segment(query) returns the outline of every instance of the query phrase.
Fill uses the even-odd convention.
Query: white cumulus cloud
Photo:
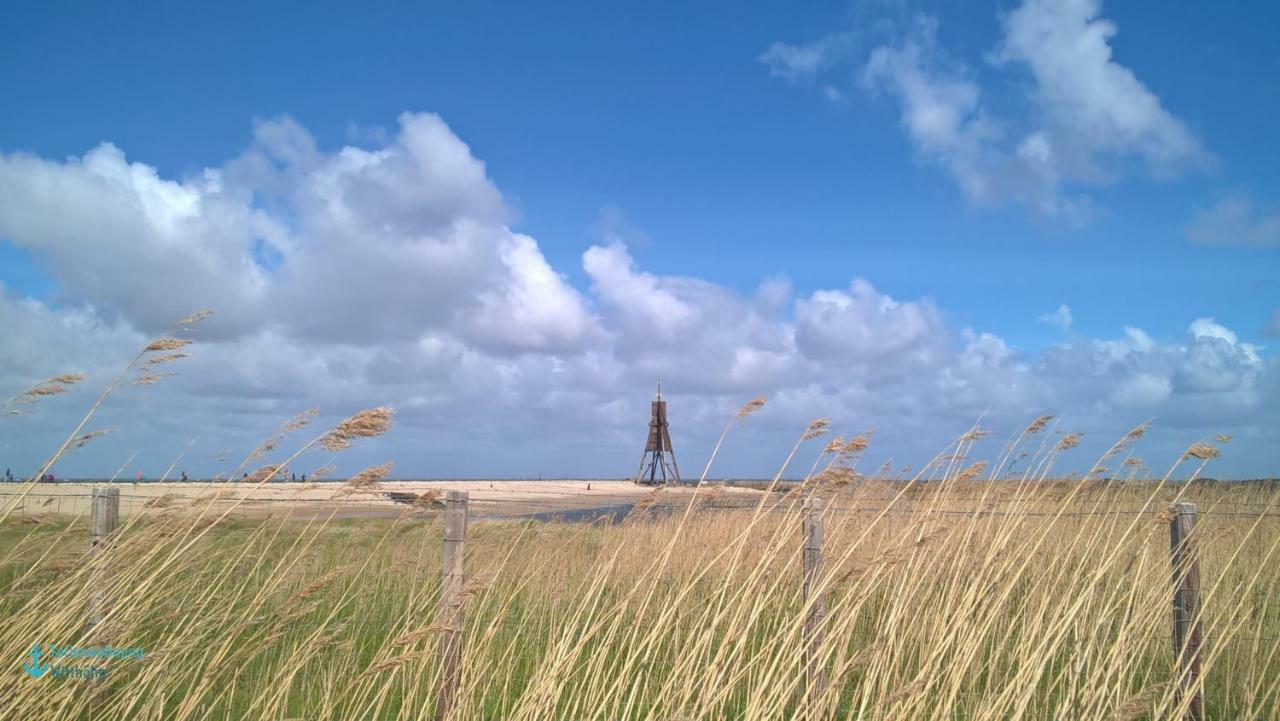
[[[1012,428],[1041,413],[1065,413],[1078,429],[1117,434],[1150,417],[1190,439],[1225,431],[1265,448],[1276,447],[1277,365],[1213,318],[1193,319],[1182,338],[1159,338],[1133,327],[1112,338],[1071,337],[1046,348],[1022,348],[988,329],[952,326],[932,298],[899,298],[859,277],[842,287],[795,290],[784,277],[769,277],[747,293],[704,278],[653,273],[623,240],[644,235],[604,223],[605,241],[582,252],[587,287],[578,289],[543,254],[536,239],[515,230],[499,189],[467,146],[437,115],[409,114],[370,147],[321,148],[303,126],[286,118],[259,122],[249,147],[226,164],[171,178],[108,144],[62,162],[21,154],[0,155],[0,236],[25,249],[57,283],[57,297],[43,302],[0,288],[0,393],[14,394],[48,375],[82,369],[91,375],[85,386],[7,427],[0,444],[5,466],[36,464],[89,403],[82,394],[101,388],[147,336],[198,307],[217,311],[175,377],[145,388],[129,386],[107,404],[99,421],[119,432],[68,457],[63,473],[108,473],[137,451],[140,469],[155,473],[196,433],[201,438],[186,461],[194,475],[214,473],[217,451],[250,448],[284,418],[314,405],[328,421],[370,405],[395,405],[402,426],[373,457],[352,456],[347,464],[396,458],[407,472],[425,475],[627,474],[643,438],[652,383],[662,378],[678,422],[673,430],[687,465],[699,463],[725,419],[749,396],[768,394],[770,403],[726,456],[722,472],[768,476],[795,431],[816,416],[829,416],[842,432],[878,426],[877,448],[904,461],[931,456],[975,421]],[[946,148],[963,139],[974,116],[928,108],[965,104],[962,75],[951,90],[919,87],[920,131]],[[911,86],[913,64],[886,50],[882,68]],[[1069,328],[1070,310],[1065,304],[1048,318]],[[1237,467],[1265,473],[1258,455]]]
[[[982,70],[949,53],[938,39],[938,22],[933,16],[918,13],[905,27],[866,55],[861,74],[864,87],[891,95],[900,106],[902,124],[921,158],[946,170],[970,201],[978,205],[1023,204],[1038,214],[1081,221],[1095,212],[1086,188],[1114,181],[1136,164],[1160,180],[1213,166],[1215,160],[1198,138],[1133,71],[1115,59],[1111,41],[1117,26],[1102,17],[1098,0],[1026,0],[1000,18],[1003,35]],[[802,45],[775,43],[763,57],[772,74],[789,79],[815,76],[830,62],[823,50],[838,34]],[[1013,87],[1016,102],[991,103],[993,81]],[[1027,72],[1031,83],[1020,80]]]

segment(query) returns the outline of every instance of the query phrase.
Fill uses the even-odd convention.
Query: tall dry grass
[[[468,539],[464,671],[454,719],[1077,718],[1173,718],[1179,713],[1170,634],[1172,589],[1166,507],[1178,498],[1199,503],[1205,598],[1205,695],[1211,718],[1272,718],[1280,698],[1280,568],[1274,491],[1268,487],[1200,484],[958,481],[958,477],[930,484],[863,480],[837,488],[805,487],[768,495],[764,504],[704,489],[688,514],[688,494],[668,493],[671,512],[643,513],[615,526],[497,521],[473,525]],[[52,516],[0,529],[0,653],[16,663],[0,680],[0,718],[340,719],[427,718],[434,712],[441,527],[433,513],[414,512],[395,520],[240,520],[173,505],[128,518],[108,552],[86,557],[85,519]],[[813,708],[803,692],[805,602],[800,595],[800,501],[812,492],[826,499],[826,565],[817,585],[828,601],[819,661],[832,681]],[[16,667],[34,642],[144,647],[145,661],[107,661],[108,676],[99,682],[26,678]],[[113,600],[104,624],[85,637],[83,610],[96,577]]]

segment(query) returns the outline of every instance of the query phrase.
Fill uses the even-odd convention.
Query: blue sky
[[[697,280],[746,303],[765,279],[786,279],[796,301],[864,279],[883,297],[932,307],[939,319],[928,322],[957,354],[965,330],[996,335],[1033,377],[1056,344],[1081,349],[1139,328],[1168,352],[1164,400],[1174,404],[1183,386],[1197,393],[1236,393],[1230,381],[1179,385],[1171,357],[1198,358],[1188,328],[1202,318],[1231,333],[1232,360],[1246,364],[1250,398],[1206,412],[1205,419],[1250,430],[1260,447],[1239,450],[1235,469],[1261,474],[1278,459],[1266,443],[1276,385],[1275,338],[1265,337],[1280,306],[1280,173],[1270,118],[1280,113],[1280,58],[1269,35],[1277,10],[1264,2],[1217,5],[1076,2],[1057,15],[1036,2],[985,6],[926,3],[558,5],[556,9],[511,3],[246,6],[17,3],[0,10],[0,78],[9,112],[0,114],[0,152],[56,165],[108,143],[161,179],[183,182],[229,164],[255,147],[255,124],[287,116],[330,156],[346,145],[376,151],[407,137],[401,113],[435,113],[482,167],[503,208],[495,221],[536,240],[537,252],[586,307],[583,328],[600,326],[614,340],[547,338],[494,350],[458,331],[461,345],[506,364],[518,345],[524,363],[576,362],[598,351],[615,367],[590,401],[543,387],[513,389],[513,398],[574,415],[570,402],[598,406],[640,376],[684,361],[643,357],[611,306],[582,257],[591,248],[621,242],[638,273],[680,297],[680,278]],[[0,279],[11,302],[35,298],[51,313],[81,313],[113,338],[155,329],[128,301],[91,285],[101,245],[71,251],[60,239],[78,231],[6,219],[0,210]],[[1058,86],[1035,72],[1062,60],[1017,46],[1018,17],[1105,37],[1104,75]],[[269,332],[293,347],[368,344],[359,332],[275,318],[261,327],[230,323],[214,341],[229,344]],[[846,382],[848,368],[801,348],[796,360],[807,368],[804,384],[757,377],[760,392],[779,396],[800,418],[806,393]],[[1068,408],[1080,393],[1046,380],[1055,390],[1001,409],[1009,423],[1044,412],[1073,412],[1097,425],[1124,390],[1101,389],[1084,410]],[[912,130],[910,90],[919,81],[961,118],[943,137]],[[709,419],[752,385],[748,377],[740,388],[689,381],[687,403]],[[945,406],[928,437],[941,439],[966,411],[1003,405],[971,378],[965,404]],[[606,473],[616,450],[586,441],[596,420],[570,439],[593,448],[570,473]],[[1006,162],[1039,132],[1056,151],[1050,168]],[[1139,420],[1173,415],[1188,437],[1207,432],[1160,402],[1115,412]],[[502,471],[458,450],[447,472],[480,475]],[[180,388],[222,408],[242,393],[265,399],[271,393]],[[294,206],[276,218],[306,245],[306,213]],[[290,402],[337,402],[304,390],[269,403],[286,416]],[[812,409],[867,422],[849,398]],[[804,345],[804,321],[789,300],[778,315]],[[303,264],[284,249],[262,283]],[[711,355],[709,363],[760,348],[740,339]],[[1064,303],[1071,309],[1069,328],[1040,320]],[[15,386],[42,371],[32,365],[8,369]],[[864,362],[880,368],[902,364],[888,351]],[[256,179],[250,206],[272,208]],[[426,452],[408,464],[428,475],[434,468]],[[470,423],[479,433],[497,425],[481,412]],[[1125,364],[1142,384],[1161,374]],[[422,327],[409,335],[438,340],[439,328]],[[738,473],[753,473],[757,461],[745,452]],[[1081,89],[1117,95],[1096,105]],[[996,191],[974,191],[963,179],[976,177]],[[616,421],[619,447],[625,446],[624,413]],[[32,187],[15,166],[12,187]],[[920,372],[954,375],[943,362]],[[208,234],[168,242],[211,242]]]

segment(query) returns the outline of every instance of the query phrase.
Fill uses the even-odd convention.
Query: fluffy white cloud
[[[140,328],[154,331],[173,321],[171,307],[197,307],[213,298],[222,298],[217,328],[238,329],[254,324],[268,283],[266,275],[252,260],[249,250],[255,237],[279,238],[281,227],[225,190],[220,172],[211,169],[185,181],[160,179],[152,167],[127,161],[123,152],[111,144],[103,144],[84,155],[61,164],[25,155],[0,156],[0,235],[34,252],[54,275],[68,300],[99,303],[123,314]]]
[[[611,309],[613,318],[623,327],[627,335],[639,336],[647,330],[652,333],[650,342],[665,345],[670,345],[697,332],[699,325],[699,309],[682,299],[676,288],[681,282],[677,280],[660,281],[655,275],[635,271],[631,257],[623,245],[616,243],[603,247],[592,247],[583,255],[583,266],[593,282],[592,291]]]
[[[480,308],[454,318],[457,334],[483,347],[512,350],[551,350],[572,348],[584,340],[592,326],[582,297],[553,270],[541,253],[535,240],[529,236],[516,234],[505,240],[498,248],[498,255],[505,269],[494,285],[479,292]]]
[[[1114,180],[1135,160],[1155,177],[1166,178],[1211,165],[1214,160],[1194,135],[1131,70],[1114,60],[1110,41],[1117,28],[1101,17],[1098,0],[1026,0],[1001,18],[1004,36],[989,57],[989,71],[1030,72],[1031,84],[1017,83],[1019,102],[996,111],[984,100],[984,81],[979,72],[949,54],[939,41],[937,19],[918,14],[903,32],[871,51],[861,71],[864,86],[895,96],[901,107],[901,122],[921,157],[946,169],[970,201],[984,206],[1018,202],[1041,214],[1079,220],[1092,213],[1092,202],[1078,188]],[[791,79],[816,76],[827,64],[827,38],[797,47],[776,42],[762,57],[772,74]]]
[[[592,293],[599,301],[601,323],[608,331],[613,351],[637,383],[649,383],[655,378],[671,379],[672,385],[712,393],[750,393],[754,387],[784,385],[789,377],[804,373],[795,345],[794,329],[784,318],[790,286],[767,280],[753,298],[744,298],[712,283],[692,278],[656,276],[636,269],[627,247],[614,243],[587,249],[582,264],[591,280]]]
[[[289,118],[258,123],[253,147],[224,167],[205,170],[186,180],[167,180],[108,143],[64,164],[22,155],[0,156],[0,235],[46,259],[66,299],[117,311],[136,327],[150,332],[165,327],[181,309],[213,306],[217,313],[209,324],[222,337],[237,337],[275,326],[288,336],[331,342],[411,340],[428,331],[450,329],[479,346],[511,352],[575,347],[589,330],[589,317],[581,296],[549,267],[533,239],[507,229],[505,204],[482,165],[437,115],[403,114],[398,134],[382,147],[321,152],[307,131]]]
[[[1277,372],[1263,361],[1254,345],[1239,341],[1235,333],[1206,317],[1192,321],[1182,342],[1161,344],[1139,329],[1127,328],[1122,338],[1081,340],[1055,345],[1046,350],[1038,370],[1038,382],[1051,389],[1061,404],[1090,409],[1100,417],[1126,409],[1146,409],[1160,421],[1184,427],[1203,427],[1207,435],[1213,429],[1204,425],[1210,423],[1239,423],[1248,418],[1256,418],[1270,392],[1267,388],[1268,376]]]
[[[481,164],[436,115],[404,115],[398,131],[373,148],[320,149],[305,129],[287,119],[259,123],[251,148],[230,162],[183,179],[167,179],[108,145],[62,163],[18,154],[1,157],[0,235],[25,248],[58,280],[59,299],[45,303],[0,292],[0,378],[12,393],[46,376],[75,369],[90,372],[89,388],[60,398],[5,429],[0,451],[17,468],[37,462],[57,435],[150,333],[197,307],[213,307],[220,324],[202,328],[197,354],[157,386],[127,388],[109,402],[96,426],[121,430],[67,459],[67,473],[110,472],[136,451],[142,468],[154,475],[196,433],[200,438],[186,462],[194,473],[211,473],[216,451],[247,449],[285,417],[312,405],[332,420],[360,407],[389,403],[399,410],[403,429],[371,455],[352,455],[351,464],[396,458],[404,472],[424,474],[626,474],[643,440],[651,384],[661,377],[678,421],[674,432],[686,466],[698,464],[727,416],[749,395],[768,394],[772,402],[725,457],[722,472],[764,475],[809,418],[828,415],[846,433],[878,425],[877,448],[904,461],[930,456],[975,420],[1009,428],[1043,412],[1067,413],[1074,427],[1114,435],[1149,417],[1186,432],[1178,440],[1223,430],[1274,448],[1279,371],[1232,331],[1211,319],[1194,320],[1183,339],[1159,340],[1133,327],[1114,339],[1072,338],[1041,350],[1020,349],[987,330],[951,327],[931,298],[895,299],[862,279],[796,296],[785,278],[766,279],[750,294],[705,280],[647,272],[616,232],[582,254],[589,288],[577,290],[544,258],[534,238],[510,230],[503,198]],[[954,122],[921,117],[920,126],[946,143]],[[1067,327],[1066,305],[1050,318]]]
[[[863,84],[872,90],[881,89],[896,97],[901,105],[902,123],[921,156],[944,167],[972,202],[986,206],[1018,201],[1045,215],[1081,216],[1088,210],[1086,201],[1061,194],[1062,175],[1052,142],[1044,131],[1031,131],[1018,143],[1010,138],[1009,122],[994,115],[981,104],[982,91],[974,73],[962,62],[951,58],[938,43],[936,19],[919,15],[912,24],[910,31],[893,44],[881,46],[872,51],[862,73]]]
[[[797,342],[806,355],[839,364],[880,360],[887,357],[902,358],[928,354],[941,337],[942,325],[940,316],[930,300],[901,303],[876,291],[865,279],[855,279],[847,291],[817,291],[808,298],[796,302]]]
[[[1211,162],[1196,136],[1162,106],[1160,99],[1143,84],[1131,70],[1115,61],[1109,39],[1117,33],[1116,25],[1100,17],[1100,0],[1024,0],[1023,4],[1003,17],[1004,37],[994,56],[998,63],[1025,65],[1035,81],[1032,97],[1042,129],[1029,133],[1023,143],[1033,142],[1037,161],[1052,162],[1068,179],[1103,180],[1110,174],[1105,164],[1131,155],[1140,158],[1155,175],[1164,176]]]
[[[1211,208],[1198,213],[1186,230],[1188,236],[1194,241],[1205,244],[1266,248],[1271,247],[1280,247],[1280,212],[1269,213],[1257,211],[1249,199],[1240,197],[1230,197],[1222,200]]]
[[[1207,318],[1200,318],[1190,325],[1188,343],[1178,365],[1176,379],[1180,388],[1190,393],[1227,393],[1244,390],[1252,396],[1257,392],[1252,388],[1263,370],[1263,364],[1256,348],[1251,344],[1239,342],[1235,333]]]

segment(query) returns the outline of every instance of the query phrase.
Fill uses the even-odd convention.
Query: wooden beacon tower
[[[647,440],[635,482],[645,485],[678,484],[680,480],[679,472],[674,450],[671,443],[667,418],[667,405],[661,394],[661,381],[658,381],[657,395],[651,403],[651,418]]]

